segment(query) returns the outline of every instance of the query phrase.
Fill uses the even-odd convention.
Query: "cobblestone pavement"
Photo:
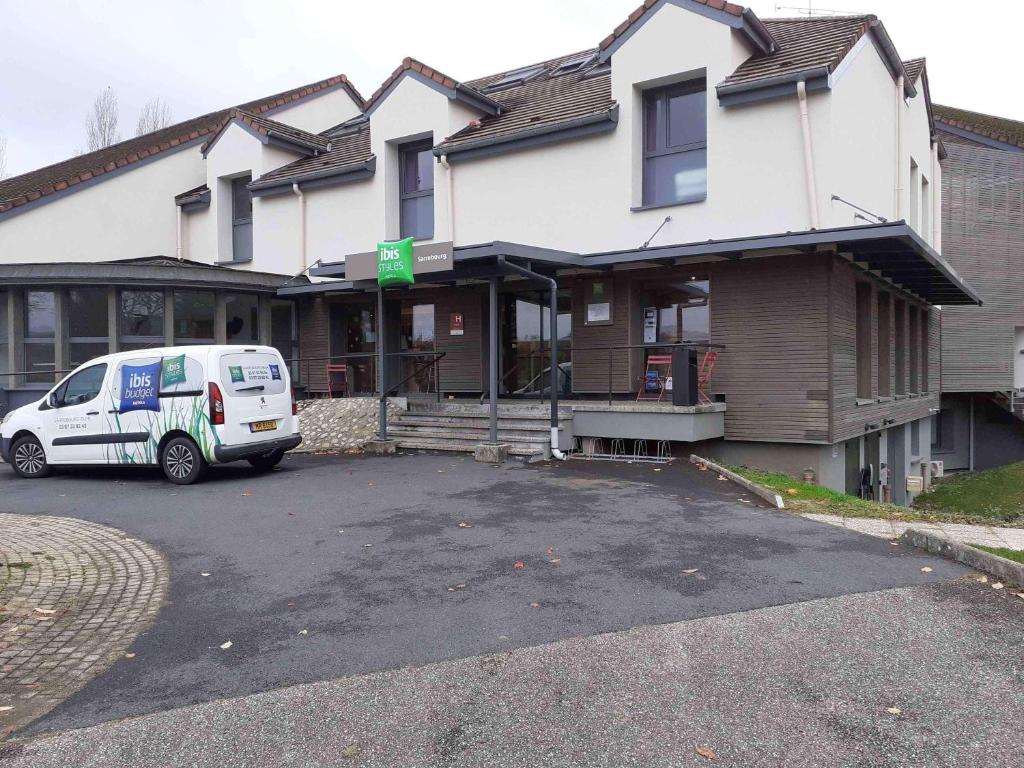
[[[958,542],[970,544],[981,544],[994,547],[1002,547],[1015,550],[1024,550],[1024,530],[1019,529],[974,525],[916,522],[901,522],[882,519],[860,518],[848,518],[834,515],[814,514],[803,514],[805,518],[845,528],[866,534],[883,538],[898,538],[907,529],[912,527],[926,532],[939,534]]]
[[[0,513],[0,736],[16,730],[49,711],[125,654],[135,637],[154,619],[167,592],[168,568],[163,556],[152,546],[110,527],[68,518]]]

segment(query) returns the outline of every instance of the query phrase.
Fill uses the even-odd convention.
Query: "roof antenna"
[[[670,216],[666,216],[659,226],[649,238],[642,244],[641,249],[646,249],[661,230],[666,224],[672,220]]]

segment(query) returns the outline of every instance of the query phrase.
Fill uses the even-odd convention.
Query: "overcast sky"
[[[0,0],[0,133],[8,138],[9,176],[64,159],[85,146],[84,118],[96,94],[109,85],[119,97],[122,136],[131,137],[140,107],[156,96],[169,105],[176,121],[345,72],[368,97],[406,55],[414,56],[458,79],[467,79],[594,46],[626,16],[640,0],[517,0],[512,4],[469,0],[384,0],[377,2],[290,0],[180,0],[173,4],[117,0]],[[1020,29],[1024,27],[1024,0],[991,0],[979,5],[960,0],[814,0],[814,7],[853,13],[874,13],[881,18],[904,59],[926,55],[934,101],[1024,120],[1024,91],[1019,84]],[[796,15],[792,7],[807,8],[806,0],[751,0],[747,3],[763,18]]]

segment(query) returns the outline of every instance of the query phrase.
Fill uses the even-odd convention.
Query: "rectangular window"
[[[878,312],[877,345],[877,380],[879,397],[890,397],[892,393],[891,380],[891,305],[890,294],[880,291],[877,298]]]
[[[259,312],[257,296],[249,294],[229,294],[226,298],[226,338],[229,343],[241,344],[259,341],[259,327],[258,316]]]
[[[295,304],[290,300],[273,299],[271,303],[271,346],[275,347],[286,361],[296,360],[299,356],[295,310]],[[298,368],[298,363],[290,363],[293,379],[295,379]]]
[[[15,382],[11,381],[11,377],[4,376],[3,374],[12,373],[9,369],[9,336],[8,309],[9,295],[7,292],[0,290],[0,389],[10,388]]]
[[[68,314],[68,336],[69,367],[75,368],[97,357],[105,355],[110,351],[107,291],[105,288],[81,288],[70,290],[68,294],[69,309]]]
[[[895,300],[894,305],[894,321],[895,331],[894,335],[895,389],[895,395],[903,395],[907,393],[906,383],[907,330],[906,325],[906,302],[902,300]]]
[[[27,291],[25,295],[25,310],[24,369],[28,374],[25,379],[27,383],[50,383],[54,382],[56,325],[56,294],[52,291]]]
[[[655,295],[654,301],[658,304],[657,333],[657,342],[671,344],[686,342],[710,342],[709,305],[709,280],[691,280],[674,285],[668,293],[659,296],[652,290]]]
[[[919,167],[915,161],[911,158],[910,176],[909,224],[915,229],[919,229],[920,217],[920,190],[921,180]]]
[[[249,175],[232,179],[232,243],[233,249],[232,258],[233,262],[251,262],[253,250],[252,241],[252,198],[247,186],[252,180],[252,176]]]
[[[911,445],[911,455],[914,457],[920,457],[920,420],[910,423]]]
[[[185,345],[194,344],[213,344],[215,339],[215,294],[209,291],[176,291],[174,295],[174,306],[173,319],[175,344]]]
[[[930,391],[929,372],[929,314],[927,310],[923,308],[920,311],[920,335],[921,361],[920,380],[921,384],[920,391],[925,394]]]
[[[932,417],[932,424],[931,447],[933,453],[940,452],[944,453],[952,451],[954,447],[954,413],[952,409],[945,408]]]
[[[856,288],[856,366],[857,378],[856,395],[858,399],[871,399],[872,393],[871,346],[872,330],[871,326],[872,312],[872,286],[868,283],[857,283]]]
[[[932,225],[932,220],[931,216],[933,203],[929,180],[922,175],[921,208],[921,235],[931,244],[933,240]]]
[[[909,310],[908,345],[908,376],[909,380],[908,389],[910,393],[920,393],[922,380],[921,369],[921,350],[920,343],[921,313],[919,308],[911,306]]]
[[[402,238],[428,239],[434,236],[434,185],[433,181],[434,159],[432,152],[432,142],[428,140],[408,145],[400,148],[400,234]]]
[[[119,312],[119,345],[121,350],[134,350],[164,346],[164,291],[125,290],[120,293]]]
[[[700,79],[644,92],[643,206],[696,202],[707,198],[707,103],[706,80]]]

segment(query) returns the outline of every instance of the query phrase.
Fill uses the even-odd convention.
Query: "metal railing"
[[[409,351],[385,353],[383,357],[394,357],[412,360],[420,358],[431,358],[424,363],[414,366],[413,371],[396,383],[387,386],[384,393],[380,393],[380,378],[378,374],[378,363],[379,353],[348,353],[339,355],[292,358],[284,361],[299,374],[293,377],[293,385],[309,389],[310,375],[314,364],[322,365],[325,376],[331,376],[326,371],[326,365],[336,362],[347,364],[349,360],[368,361],[368,376],[373,383],[371,389],[359,391],[351,388],[352,377],[347,375],[348,390],[350,394],[360,394],[387,397],[397,393],[402,386],[426,370],[430,371],[427,384],[427,393],[433,392],[440,402],[439,369],[439,361],[446,356],[446,352],[422,352]]]

